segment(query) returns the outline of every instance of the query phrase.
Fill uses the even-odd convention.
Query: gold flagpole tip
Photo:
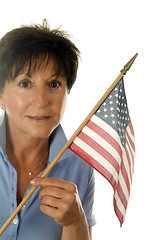
[[[124,75],[125,75],[132,65],[138,55],[138,53],[136,53],[124,67],[120,72]]]

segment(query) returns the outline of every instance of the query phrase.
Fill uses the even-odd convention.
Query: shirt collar
[[[67,139],[61,126],[60,124],[53,132],[50,137],[50,150],[49,159],[49,163],[51,163],[57,155],[67,142]],[[70,156],[71,154],[71,150],[67,149],[64,153],[59,160],[60,161]]]

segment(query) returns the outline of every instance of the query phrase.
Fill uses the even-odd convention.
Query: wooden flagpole
[[[82,130],[87,123],[97,110],[103,102],[111,92],[117,84],[130,68],[133,63],[135,60],[138,54],[137,52],[124,67],[121,71],[121,72],[109,88],[101,98],[99,101],[85,119],[79,127],[68,141],[61,150],[41,176],[42,178],[46,177],[63,154],[66,151],[77,136]],[[0,237],[2,234],[15,217],[25,204],[35,191],[38,188],[36,187],[34,185],[28,193],[15,210],[5,223],[0,230]]]

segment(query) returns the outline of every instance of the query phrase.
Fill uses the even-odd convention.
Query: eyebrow
[[[18,75],[26,76],[30,78],[32,78],[32,74],[27,72],[22,72]],[[55,73],[52,74],[52,76],[51,74],[49,78],[51,78],[55,76],[59,76],[61,74]]]

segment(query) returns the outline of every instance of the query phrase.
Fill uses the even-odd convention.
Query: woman
[[[0,216],[0,228],[3,225],[33,185],[39,187],[2,235],[0,239],[15,240],[39,240],[43,239],[48,240],[86,240],[91,239],[91,226],[95,225],[95,220],[92,214],[93,198],[94,194],[94,178],[92,168],[69,150],[67,150],[49,174],[47,178],[37,178],[51,162],[67,141],[61,126],[60,122],[64,112],[68,95],[76,79],[78,65],[79,51],[66,34],[59,30],[50,30],[46,23],[42,26],[23,26],[7,33],[0,41],[0,105],[3,113],[0,124]]]

